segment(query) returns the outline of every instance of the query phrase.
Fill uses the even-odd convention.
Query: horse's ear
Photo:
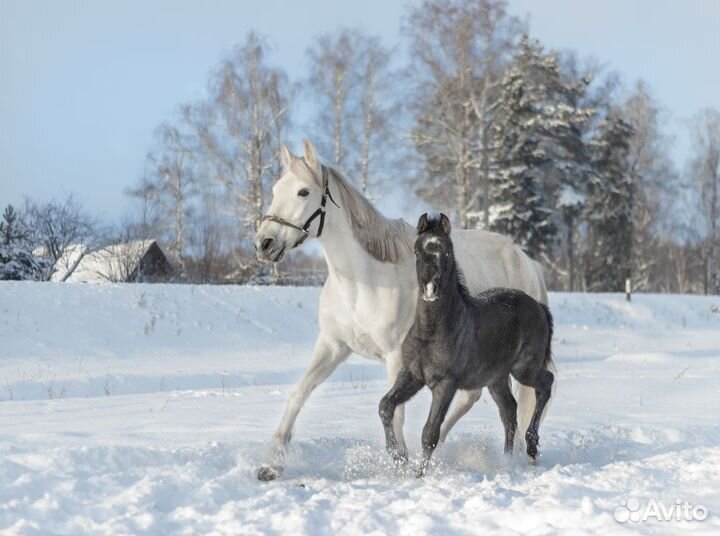
[[[440,218],[440,226],[443,231],[446,235],[450,235],[451,230],[451,226],[450,222],[448,218],[445,214],[441,213]]]
[[[424,213],[419,219],[416,227],[419,234],[423,233],[428,227],[428,214]]]
[[[282,144],[280,151],[281,162],[283,169],[288,169],[291,165],[292,161],[297,157],[293,154],[286,144]]]
[[[306,139],[304,141],[304,159],[306,163],[310,168],[310,169],[319,174],[320,172],[320,168],[318,158],[314,147],[312,143]]]

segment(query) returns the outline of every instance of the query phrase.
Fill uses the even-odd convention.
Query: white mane
[[[336,170],[326,165],[332,194],[337,193],[336,201],[346,215],[351,226],[353,235],[367,252],[378,261],[394,263],[413,252],[414,229],[402,219],[389,219],[384,216]],[[309,173],[317,185],[322,188],[322,179],[315,173]],[[301,159],[296,162],[303,162],[306,174],[309,169]]]

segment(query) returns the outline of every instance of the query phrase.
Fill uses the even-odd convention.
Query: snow
[[[720,529],[720,382],[720,297],[634,295],[630,304],[621,295],[552,293],[549,300],[556,319],[555,351],[560,382],[541,434],[541,461],[530,467],[521,456],[509,461],[502,457],[502,432],[495,405],[486,394],[438,451],[433,469],[423,481],[389,464],[376,407],[387,386],[383,365],[354,356],[312,395],[296,426],[285,475],[278,482],[257,483],[255,474],[293,385],[307,367],[316,330],[318,288],[145,285],[98,285],[0,282],[0,534],[468,534],[541,534],[718,533]],[[652,499],[669,506],[679,499],[709,509],[706,521],[615,521],[613,513],[635,498],[643,505]],[[415,455],[430,396],[425,391],[409,404],[405,434]]]
[[[568,207],[574,207],[583,206],[586,201],[586,196],[571,186],[565,184],[562,188],[558,196],[557,203],[557,208]]]

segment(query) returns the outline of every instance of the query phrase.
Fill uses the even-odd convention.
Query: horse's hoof
[[[260,481],[266,482],[275,480],[280,477],[282,472],[279,468],[275,468],[267,466],[262,466],[258,471],[257,475],[257,479]]]
[[[537,455],[533,456],[529,454],[527,456],[528,463],[531,465],[536,466],[538,462],[537,457]]]

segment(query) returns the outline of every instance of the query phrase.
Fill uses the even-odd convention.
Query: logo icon
[[[648,500],[644,506],[639,499],[631,497],[621,501],[620,505],[613,512],[614,519],[619,523],[625,523],[630,522],[634,523],[647,521],[649,519],[653,519],[657,521],[704,521],[709,515],[708,509],[702,505],[694,505],[677,497],[674,503],[667,505],[660,501],[653,499]]]
[[[623,499],[620,506],[615,509],[614,514],[615,520],[620,523],[625,523],[629,521],[636,522],[640,521],[640,501],[635,498],[630,498],[628,499]]]

